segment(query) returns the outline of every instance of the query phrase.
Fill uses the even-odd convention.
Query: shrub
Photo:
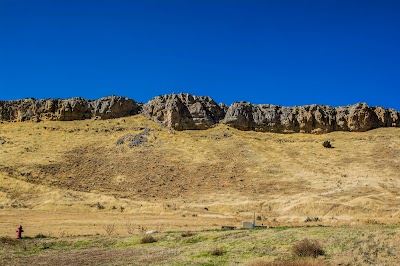
[[[328,148],[333,148],[333,147],[330,141],[324,141],[323,143],[323,147]]]
[[[210,253],[211,255],[216,256],[220,256],[226,253],[226,251],[225,251],[221,248],[217,248],[213,249]]]
[[[154,237],[150,235],[147,235],[143,237],[142,238],[140,241],[141,244],[152,243],[157,242],[157,241]]]
[[[301,257],[312,257],[316,258],[320,255],[324,255],[325,252],[324,252],[323,248],[317,240],[311,240],[307,238],[306,238],[297,243],[292,247],[292,251],[294,255]]]

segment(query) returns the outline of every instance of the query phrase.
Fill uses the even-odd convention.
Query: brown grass
[[[295,256],[304,257],[312,257],[316,258],[316,257],[324,255],[325,253],[322,246],[317,240],[305,238],[297,243],[292,247],[292,251]]]
[[[217,248],[212,249],[210,252],[211,255],[216,256],[221,256],[225,254],[226,252],[225,250],[219,247],[215,247]]]
[[[150,235],[145,235],[147,236],[143,236],[140,241],[141,244],[144,244],[157,242],[157,239],[154,237]]]
[[[122,119],[59,122],[21,123],[0,123],[0,137],[7,140],[0,148],[0,218],[5,223],[0,229],[0,235],[13,236],[17,224],[28,225],[26,235],[33,236],[40,232],[52,231],[57,235],[64,230],[68,234],[104,234],[103,225],[116,223],[115,234],[129,235],[133,231],[127,229],[126,223],[130,222],[135,227],[144,224],[151,230],[161,223],[166,229],[197,230],[204,228],[217,228],[223,225],[240,226],[242,221],[252,221],[252,211],[265,218],[256,223],[273,226],[286,225],[304,225],[305,217],[320,217],[324,225],[356,225],[371,221],[387,224],[398,223],[400,210],[397,200],[400,194],[400,128],[384,128],[362,133],[336,132],[323,135],[299,134],[280,134],[240,131],[220,125],[208,130],[177,132],[173,134],[139,115]],[[147,143],[132,149],[125,145],[116,145],[117,140],[127,134],[136,135],[146,128],[152,129]],[[320,144],[329,139],[336,149],[326,149]]]

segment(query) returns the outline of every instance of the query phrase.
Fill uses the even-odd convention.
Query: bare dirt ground
[[[129,225],[137,232],[144,228],[150,230],[195,230],[219,228],[223,225],[240,226],[242,221],[251,221],[256,211],[258,225],[282,226],[307,225],[306,217],[314,219],[311,223],[331,226],[373,224],[398,224],[400,216],[400,128],[384,128],[362,133],[338,132],[320,135],[302,134],[277,134],[240,131],[221,125],[208,130],[179,132],[166,129],[138,115],[122,119],[61,122],[19,123],[0,123],[0,207],[0,236],[14,237],[16,227],[21,223],[26,229],[26,235],[32,237],[39,233],[54,236],[105,235],[105,226],[115,224],[113,235],[126,236]],[[133,145],[132,138],[150,128],[147,140],[137,146]],[[322,143],[326,140],[332,141],[333,149],[323,148]]]

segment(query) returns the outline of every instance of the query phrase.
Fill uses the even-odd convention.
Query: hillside
[[[378,222],[389,223],[399,223],[400,171],[400,128],[384,128],[363,132],[335,132],[321,135],[303,134],[281,134],[238,130],[222,124],[206,130],[175,131],[161,126],[139,115],[129,117],[106,120],[56,121],[12,123],[4,122],[0,125],[0,222],[0,234],[13,235],[14,228],[18,223],[28,224],[33,232],[44,230],[69,232],[79,234],[86,232],[101,232],[105,224],[111,223],[124,224],[131,221],[135,226],[145,225],[149,228],[160,226],[167,228],[210,228],[228,224],[239,226],[242,221],[252,219],[252,212],[256,211],[262,224],[303,224],[306,217],[318,217],[327,224]],[[333,149],[323,148],[322,143],[326,140],[332,141]]]

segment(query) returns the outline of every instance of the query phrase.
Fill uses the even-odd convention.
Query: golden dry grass
[[[73,121],[69,122],[9,123],[0,123],[0,137],[6,141],[0,148],[0,235],[13,235],[16,225],[22,224],[28,226],[27,234],[34,235],[42,231],[57,234],[64,232],[76,235],[104,233],[104,225],[116,223],[115,234],[127,234],[126,223],[136,227],[143,226],[150,230],[162,226],[164,230],[179,229],[186,230],[210,228],[217,228],[222,225],[240,226],[242,221],[251,220],[253,210],[260,216],[259,224],[270,225],[302,225],[322,223],[331,225],[377,223],[393,224],[399,222],[400,172],[400,128],[384,128],[362,133],[338,132],[322,135],[300,134],[280,134],[240,131],[221,125],[202,131],[171,132],[139,115],[122,119]],[[129,148],[126,144],[116,145],[117,140],[128,133],[134,135],[146,128],[152,128],[148,142],[139,147]],[[319,217],[323,222],[303,223],[306,217]],[[326,150],[321,144],[329,139],[335,148]]]

